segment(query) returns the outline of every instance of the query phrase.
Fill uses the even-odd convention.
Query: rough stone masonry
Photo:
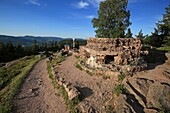
[[[108,65],[116,66],[119,65],[137,65],[140,58],[140,56],[142,45],[140,39],[136,38],[88,38],[87,41],[87,45],[85,46],[81,46],[80,49],[81,58],[83,59],[84,63],[93,68],[101,68]]]

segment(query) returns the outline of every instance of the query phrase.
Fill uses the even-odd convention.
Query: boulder
[[[73,86],[71,90],[67,92],[68,94],[68,95],[69,100],[73,100],[76,96],[77,98],[79,94],[80,94],[78,90],[74,87]]]
[[[162,84],[158,82],[156,82],[152,84],[149,88],[147,95],[147,101],[148,99],[147,106],[149,108],[155,108],[160,110],[164,109],[166,111],[170,111],[170,85],[168,84]]]
[[[126,95],[120,94],[117,98],[115,102],[115,107],[116,113],[133,113],[133,111],[126,101],[127,99]]]

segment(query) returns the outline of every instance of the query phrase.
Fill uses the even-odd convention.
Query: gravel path
[[[13,113],[67,113],[69,112],[66,108],[63,98],[56,95],[55,94],[55,90],[53,86],[52,85],[51,81],[48,76],[47,70],[46,59],[43,59],[37,63],[29,75],[25,80],[21,87],[19,94],[17,95],[16,96],[13,101],[13,110],[12,108]]]

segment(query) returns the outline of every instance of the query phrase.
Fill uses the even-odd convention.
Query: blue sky
[[[12,35],[17,36],[29,35],[40,36],[54,36],[66,38],[77,37],[75,38],[80,38],[95,37],[95,30],[92,25],[91,21],[93,17],[97,17],[97,11],[101,0],[0,0],[0,34]],[[155,26],[155,24],[158,20],[162,19],[162,16],[165,12],[165,8],[170,4],[170,0],[129,0],[128,7],[130,11],[131,15],[130,20],[132,22],[131,29],[133,34],[137,34],[142,28],[144,34],[150,34]]]

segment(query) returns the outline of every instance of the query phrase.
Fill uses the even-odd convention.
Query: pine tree
[[[140,39],[142,44],[143,44],[145,37],[142,32],[142,29],[141,29],[138,34],[139,35],[135,35],[137,39],[138,37]]]
[[[96,37],[100,37],[115,38],[120,38],[125,37],[125,31],[131,24],[130,20],[129,22],[130,15],[130,11],[128,10],[127,12],[126,8],[127,9],[128,0],[105,0],[107,1],[100,2],[100,6],[98,12],[98,18],[94,18],[92,21],[94,29],[95,27],[96,29]]]
[[[136,38],[138,38],[142,40],[145,38],[145,37],[142,32],[142,28],[136,36],[135,34]]]
[[[47,51],[47,43],[45,39],[42,43],[43,46],[43,50]]]
[[[34,40],[34,42],[32,46],[32,54],[37,54],[39,49],[38,45],[36,40]]]
[[[170,3],[169,6],[165,8],[166,13],[164,15],[163,13],[163,18],[160,22],[159,20],[157,24],[156,23],[158,30],[158,31],[162,40],[162,44],[167,45],[165,46],[170,46]]]
[[[161,46],[165,45],[170,46],[170,3],[169,6],[166,8],[165,9],[166,13],[164,14],[163,15],[163,19],[159,21],[157,22],[159,23],[156,23],[157,28],[154,28],[154,32],[152,32],[152,35],[150,37],[150,42],[152,46],[160,47]]]
[[[133,35],[130,28],[128,28],[127,32],[125,37],[128,38],[132,38],[132,34]]]
[[[156,24],[158,28],[158,30],[162,35],[166,36],[170,36],[170,3],[169,6],[165,8],[166,14],[163,14],[163,18],[160,22],[159,20],[157,24]]]
[[[6,45],[6,52],[10,54],[12,54],[14,50],[14,47],[12,42],[10,41],[8,41]]]
[[[163,41],[163,39],[162,35],[159,35],[159,33],[157,29],[155,28],[154,27],[154,32],[152,32],[151,39],[150,38],[150,43],[151,45],[156,47],[160,47]]]

